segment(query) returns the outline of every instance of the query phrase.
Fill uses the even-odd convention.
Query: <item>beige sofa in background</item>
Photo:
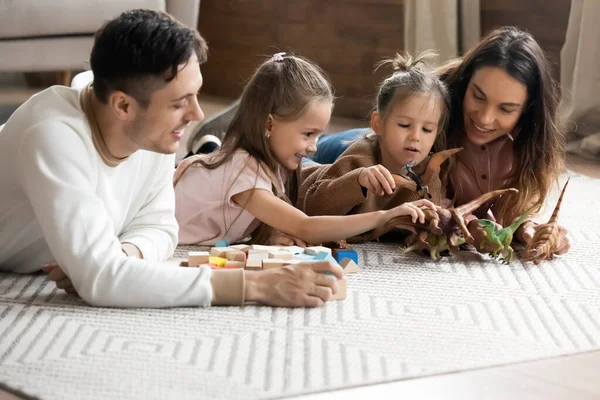
[[[30,0],[7,1],[3,0],[0,3],[0,72],[23,72],[64,71],[63,84],[69,85],[70,79],[70,71],[86,69],[93,42],[93,34],[106,21],[117,16],[122,12],[129,9],[144,8],[166,11],[188,26],[196,27],[199,13],[200,0],[64,0],[60,1]]]

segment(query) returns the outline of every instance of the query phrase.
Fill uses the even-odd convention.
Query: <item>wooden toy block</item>
[[[329,248],[322,246],[315,246],[311,247],[308,247],[303,251],[307,254],[312,255],[316,255],[321,252],[325,252],[329,254],[333,253],[331,252],[333,251]]]
[[[314,258],[314,256],[303,253],[301,254],[294,254],[292,258],[294,260],[308,261],[312,261]]]
[[[188,265],[192,267],[195,267],[201,264],[208,263],[210,254],[206,251],[190,251],[192,252],[188,252]]]
[[[288,251],[294,255],[296,254],[300,254],[304,253],[304,248],[297,246],[282,246],[284,247],[279,247],[280,250]]]
[[[224,239],[216,242],[215,247],[220,248],[228,247],[230,242]]]
[[[197,267],[205,267],[205,266],[210,268],[213,269],[215,269],[222,268],[218,266],[218,265],[210,263],[204,263],[206,264],[202,264]]]
[[[269,254],[269,258],[274,259],[279,259],[290,260],[293,258],[293,254],[291,252],[287,251],[272,251],[267,254]]]
[[[286,259],[288,260],[283,260],[285,261],[285,265],[292,265],[304,262],[305,261],[307,260],[303,259]]]
[[[231,261],[235,261],[244,262],[246,261],[246,255],[244,252],[237,250],[230,250],[225,253],[225,258],[226,258]]]
[[[338,280],[338,291],[333,295],[331,300],[345,300],[347,295],[347,283],[346,279],[340,279],[342,280]]]
[[[225,258],[227,252],[232,250],[231,248],[227,247],[214,247],[210,249],[210,256],[216,257]]]
[[[179,264],[180,267],[189,267],[189,265],[188,261],[181,261]]]
[[[283,266],[287,264],[286,260],[280,259],[270,258],[272,259],[266,259],[262,260],[262,269],[264,270],[274,268],[278,268]]]
[[[335,259],[339,262],[344,259],[347,258],[352,259],[357,266],[358,264],[358,256],[356,252],[356,251],[348,249],[333,249],[332,253]]]
[[[249,250],[248,255],[248,259],[252,258],[255,259],[260,259],[260,260],[269,258],[269,254],[268,252],[253,250]]]
[[[226,266],[225,265],[228,260],[225,258],[212,256],[210,257],[209,258],[209,263],[214,264],[220,267]]]
[[[244,268],[247,262],[243,261],[227,260],[224,266],[226,268]]]
[[[241,244],[236,244],[238,245],[233,245],[229,246],[230,248],[238,250],[243,252],[246,253],[252,248],[251,245]]]
[[[251,258],[249,257],[246,262],[245,269],[248,270],[262,270],[262,259],[255,258]]]
[[[255,250],[266,252],[272,251],[278,249],[278,247],[276,246],[272,246],[260,245],[254,244],[253,246],[252,244],[252,249]]]
[[[361,271],[357,264],[352,259],[348,258],[345,258],[340,261],[340,265],[343,269],[345,274],[360,273]]]

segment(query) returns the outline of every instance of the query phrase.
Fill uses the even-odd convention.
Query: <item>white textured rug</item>
[[[600,181],[576,175],[569,184],[560,220],[570,231],[575,245],[568,256],[536,266],[515,261],[509,267],[470,253],[436,263],[415,255],[399,256],[394,246],[375,244],[357,246],[363,273],[348,277],[349,298],[317,309],[281,309],[262,307],[152,310],[148,309],[126,310],[87,307],[75,297],[57,291],[44,275],[24,276],[0,273],[0,382],[25,393],[45,399],[117,399],[256,398],[279,397],[528,360],[587,351],[600,348],[600,273],[597,260],[600,247]]]

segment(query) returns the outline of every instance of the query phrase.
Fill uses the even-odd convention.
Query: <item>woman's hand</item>
[[[528,246],[528,247],[537,242],[542,235],[551,231],[553,227],[553,224],[536,224],[533,222],[526,222],[521,228],[517,238]],[[558,232],[556,241],[551,249],[552,253],[556,255],[561,255],[567,253],[571,246],[567,230],[563,227],[558,225]]]

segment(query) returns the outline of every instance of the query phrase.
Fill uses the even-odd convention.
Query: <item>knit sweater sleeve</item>
[[[177,244],[178,225],[174,215],[174,209],[175,201],[172,180],[174,169],[174,156],[162,157],[162,164],[156,175],[153,187],[141,208],[132,220],[124,228],[120,236],[120,241],[136,245],[140,249],[143,258],[149,261],[161,261],[171,257]]]
[[[297,204],[307,215],[347,215],[354,207],[364,204],[367,198],[366,193],[358,181],[359,175],[365,168],[376,164],[371,151],[371,146],[362,142],[368,139],[363,139],[353,145],[331,165],[307,166],[308,171],[302,174]]]
[[[122,251],[119,239],[115,233],[113,220],[107,211],[104,202],[96,193],[96,180],[93,149],[66,124],[57,122],[36,125],[24,132],[17,154],[18,165],[17,180],[28,199],[50,250],[58,263],[70,279],[80,296],[87,302],[95,306],[136,307],[206,306],[212,303],[211,269],[207,268],[181,268],[162,262],[127,257]],[[240,274],[238,281],[244,277]]]

